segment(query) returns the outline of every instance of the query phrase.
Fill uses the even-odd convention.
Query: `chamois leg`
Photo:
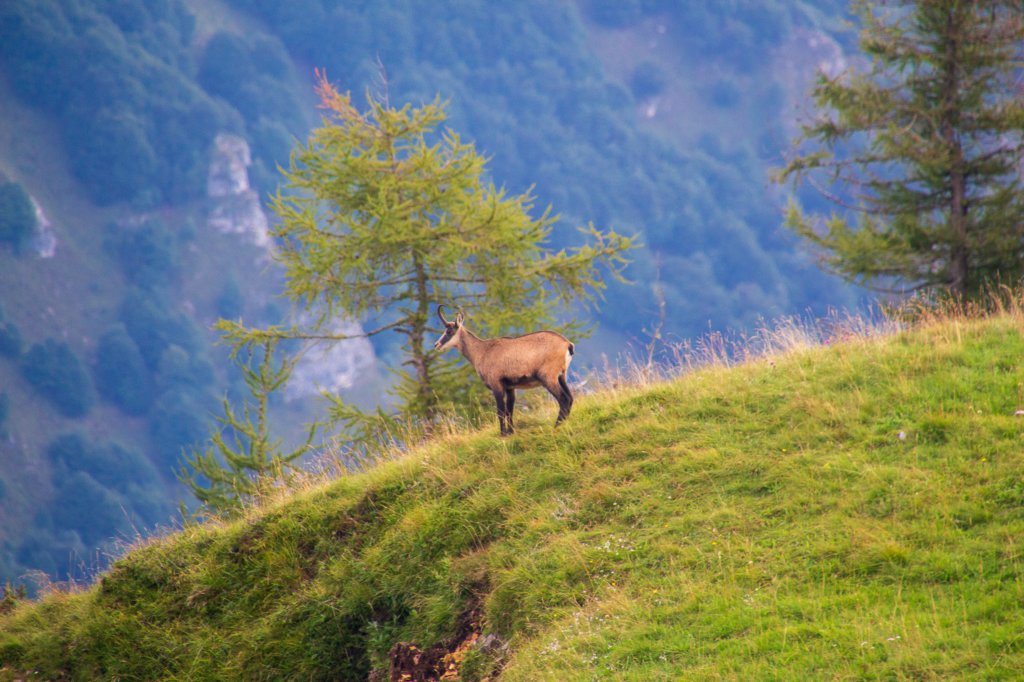
[[[507,414],[507,409],[506,392],[503,387],[493,391],[496,402],[501,437],[507,435],[512,431],[505,426],[508,419]]]
[[[574,402],[574,398],[570,390],[565,373],[564,372],[558,376],[558,381],[563,393],[565,400],[564,408],[565,410],[565,418],[569,415]]]
[[[513,418],[513,414],[516,396],[514,388],[507,388],[505,393],[506,401],[506,408],[508,432],[510,434],[514,432]]]
[[[542,383],[546,389],[559,402],[559,413],[555,423],[556,427],[569,416],[573,402],[573,398],[566,381],[564,374],[559,374],[555,382],[542,379]]]
[[[559,423],[569,416],[574,402],[574,398],[567,383],[565,372],[558,376],[558,382],[562,392],[562,397],[559,402],[560,408],[556,424]]]

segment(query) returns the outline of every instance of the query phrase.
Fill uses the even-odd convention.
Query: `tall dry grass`
[[[695,371],[708,368],[725,368],[758,361],[767,361],[789,354],[840,343],[861,342],[891,335],[907,328],[906,323],[873,310],[860,313],[832,310],[822,318],[784,316],[768,320],[762,318],[752,331],[729,332],[711,331],[696,339],[670,340],[658,335],[625,351],[613,360],[605,357],[601,365],[591,372],[582,383],[590,393],[627,388],[640,388],[676,379]]]
[[[607,356],[578,383],[585,393],[644,387],[678,378],[696,370],[715,367],[720,368],[760,361],[770,361],[789,354],[838,344],[870,342],[927,326],[1004,317],[1024,322],[1024,286],[1016,287],[999,285],[988,288],[980,297],[970,298],[920,293],[905,299],[883,303],[858,311],[832,309],[824,317],[788,316],[760,320],[752,331],[724,332],[713,330],[696,339],[670,340],[661,335],[661,323],[657,324],[645,342],[637,342],[613,359]]]

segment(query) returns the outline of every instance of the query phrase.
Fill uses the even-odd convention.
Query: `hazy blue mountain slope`
[[[285,5],[254,0],[230,0],[233,5],[264,18],[296,56],[322,68],[346,90],[380,92],[383,68],[391,101],[422,101],[438,95],[449,101],[450,124],[491,156],[494,179],[517,192],[535,185],[540,205],[550,204],[565,217],[556,241],[572,243],[575,224],[590,221],[640,233],[645,241],[631,274],[637,286],[614,288],[601,316],[603,328],[634,336],[656,316],[656,290],[663,291],[668,309],[666,331],[687,337],[703,332],[707,326],[736,327],[749,324],[757,317],[851,302],[849,291],[819,274],[780,230],[780,203],[767,178],[768,167],[779,162],[778,152],[787,135],[784,85],[773,71],[775,54],[803,31],[817,30],[822,14],[799,3],[748,3],[727,7],[702,3],[647,3],[613,11],[600,2],[556,3],[529,0],[497,6],[483,1],[437,2],[426,6],[399,0],[361,4],[313,0]],[[629,32],[645,22],[662,26],[674,56],[670,63],[649,64],[655,71],[647,83],[604,67],[611,62],[634,61],[632,54],[604,54],[592,34],[603,31]],[[642,119],[642,107],[660,89],[665,91],[704,72],[716,73],[716,80],[692,89],[699,106],[674,112],[674,123],[655,130]]]
[[[208,328],[220,316],[279,319],[283,309],[273,300],[278,284],[265,269],[269,254],[248,235],[226,234],[209,222],[218,206],[205,198],[213,137],[231,131],[259,139],[266,107],[242,115],[216,93],[206,92],[197,74],[208,61],[195,62],[216,31],[197,21],[183,3],[13,2],[0,5],[0,181],[22,188],[38,211],[34,237],[19,249],[0,243],[0,518],[0,581],[20,578],[27,570],[41,570],[52,578],[87,575],[104,564],[120,538],[130,538],[172,521],[178,500],[187,496],[174,477],[183,449],[206,439],[222,394],[236,395],[240,380]],[[307,114],[297,98],[278,97],[285,102],[273,123],[301,135]],[[249,174],[267,178],[275,162],[257,147]],[[290,70],[262,91],[297,90]],[[300,427],[308,413],[291,410],[288,420]]]

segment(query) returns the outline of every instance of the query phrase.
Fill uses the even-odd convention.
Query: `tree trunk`
[[[967,243],[967,205],[965,195],[965,178],[962,172],[955,172],[951,174],[952,194],[950,209],[950,224],[952,229],[953,239],[950,251],[950,280],[949,284],[951,293],[962,296],[968,289],[968,269],[969,251]]]
[[[409,338],[410,345],[411,363],[416,373],[420,406],[428,422],[436,416],[437,403],[432,384],[429,360],[424,349],[424,341],[430,305],[427,273],[418,254],[413,254],[415,278],[417,311],[412,321]]]
[[[957,131],[958,121],[958,92],[959,86],[958,71],[960,56],[958,50],[959,24],[954,7],[947,10],[946,42],[945,59],[943,65],[945,79],[944,86],[944,109],[942,113],[942,136],[947,146],[950,160],[950,190],[949,223],[951,231],[949,274],[949,289],[954,295],[961,296],[967,291],[969,256],[967,234],[967,220],[966,175],[964,169],[964,153]]]

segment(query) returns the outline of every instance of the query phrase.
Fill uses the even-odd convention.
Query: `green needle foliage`
[[[439,134],[434,131],[445,119],[444,107],[438,101],[418,107],[393,108],[386,102],[369,98],[369,111],[358,111],[347,94],[340,94],[321,73],[317,89],[327,116],[305,144],[293,151],[285,191],[274,198],[273,207],[279,218],[277,260],[286,268],[286,295],[306,311],[311,324],[253,330],[231,321],[219,325],[233,343],[243,345],[267,338],[288,338],[330,342],[349,338],[331,331],[337,316],[376,320],[367,337],[391,330],[402,335],[401,361],[393,391],[398,415],[390,417],[382,409],[368,415],[334,397],[332,415],[359,442],[370,442],[402,423],[428,426],[444,413],[473,411],[475,383],[461,358],[432,353],[428,345],[441,330],[434,314],[438,303],[468,311],[475,331],[485,335],[529,331],[551,322],[557,306],[579,300],[590,301],[604,288],[600,265],[618,278],[634,239],[590,226],[582,230],[588,243],[572,250],[553,251],[544,247],[556,219],[549,211],[532,218],[533,198],[529,193],[514,196],[486,181],[486,159],[449,129]]]
[[[841,208],[828,217],[805,214],[795,202],[789,207],[788,226],[821,248],[825,266],[847,279],[882,290],[926,289],[973,297],[999,281],[1016,282],[1024,272],[1024,204],[1019,171],[1024,151],[1024,104],[1019,95],[1019,80],[1024,58],[1024,11],[1018,1],[906,0],[871,2],[860,0],[852,5],[862,24],[860,45],[870,63],[863,71],[850,70],[833,78],[821,73],[813,94],[820,113],[804,130],[793,155],[778,178],[810,184]]]
[[[264,340],[257,348],[249,347],[247,361],[238,361],[253,403],[245,402],[240,415],[226,397],[223,402],[224,416],[217,418],[220,426],[211,436],[210,445],[202,451],[192,449],[179,473],[179,479],[189,487],[206,512],[231,515],[240,511],[245,503],[276,482],[287,481],[295,460],[307,451],[315,433],[316,425],[311,428],[305,445],[287,453],[282,452],[280,442],[272,439],[269,430],[268,405],[270,395],[287,381],[294,366],[294,359],[275,365],[274,356],[276,341]],[[260,362],[253,368],[253,362],[258,354]]]

